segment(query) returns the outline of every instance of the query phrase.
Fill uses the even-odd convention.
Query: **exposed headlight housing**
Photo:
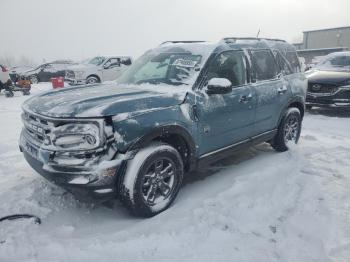
[[[53,145],[58,149],[70,151],[71,150],[91,150],[96,148],[100,145],[101,141],[100,137],[101,137],[99,125],[92,123],[69,123],[55,128],[51,135],[51,140]]]

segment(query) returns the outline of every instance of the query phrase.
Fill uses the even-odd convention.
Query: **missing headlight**
[[[71,123],[69,124],[65,124],[54,129],[51,139],[53,143],[53,145],[60,149],[75,150],[90,150],[95,148],[99,146],[101,141],[100,136],[100,129],[96,124],[92,123],[79,123],[75,124]]]

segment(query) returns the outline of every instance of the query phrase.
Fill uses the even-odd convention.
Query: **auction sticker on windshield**
[[[180,59],[176,59],[173,64],[173,65],[183,67],[187,67],[192,68],[196,66],[197,62],[197,61],[192,60]]]

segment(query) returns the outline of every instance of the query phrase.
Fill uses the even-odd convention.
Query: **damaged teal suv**
[[[20,148],[29,164],[40,174],[52,182],[75,194],[79,198],[101,201],[117,197],[137,216],[150,217],[168,208],[174,200],[180,188],[185,174],[201,165],[206,165],[227,156],[235,150],[258,143],[267,142],[278,151],[286,151],[290,145],[298,142],[303,118],[307,83],[305,76],[301,73],[299,61],[293,46],[281,40],[246,38],[226,38],[218,43],[195,41],[181,41],[167,42],[141,56],[115,83],[88,85],[43,93],[26,101],[23,105],[23,128],[20,139]]]

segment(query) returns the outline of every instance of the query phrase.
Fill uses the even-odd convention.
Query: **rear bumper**
[[[114,161],[109,161],[114,163],[113,164],[105,167],[105,169],[97,168],[96,167],[88,169],[82,166],[72,166],[60,165],[62,166],[53,165],[50,160],[55,152],[42,150],[26,140],[26,139],[22,133],[20,140],[20,151],[23,152],[24,157],[31,167],[42,176],[51,182],[69,191],[79,199],[85,201],[102,202],[117,196],[117,178],[124,172],[126,165],[126,160]]]

